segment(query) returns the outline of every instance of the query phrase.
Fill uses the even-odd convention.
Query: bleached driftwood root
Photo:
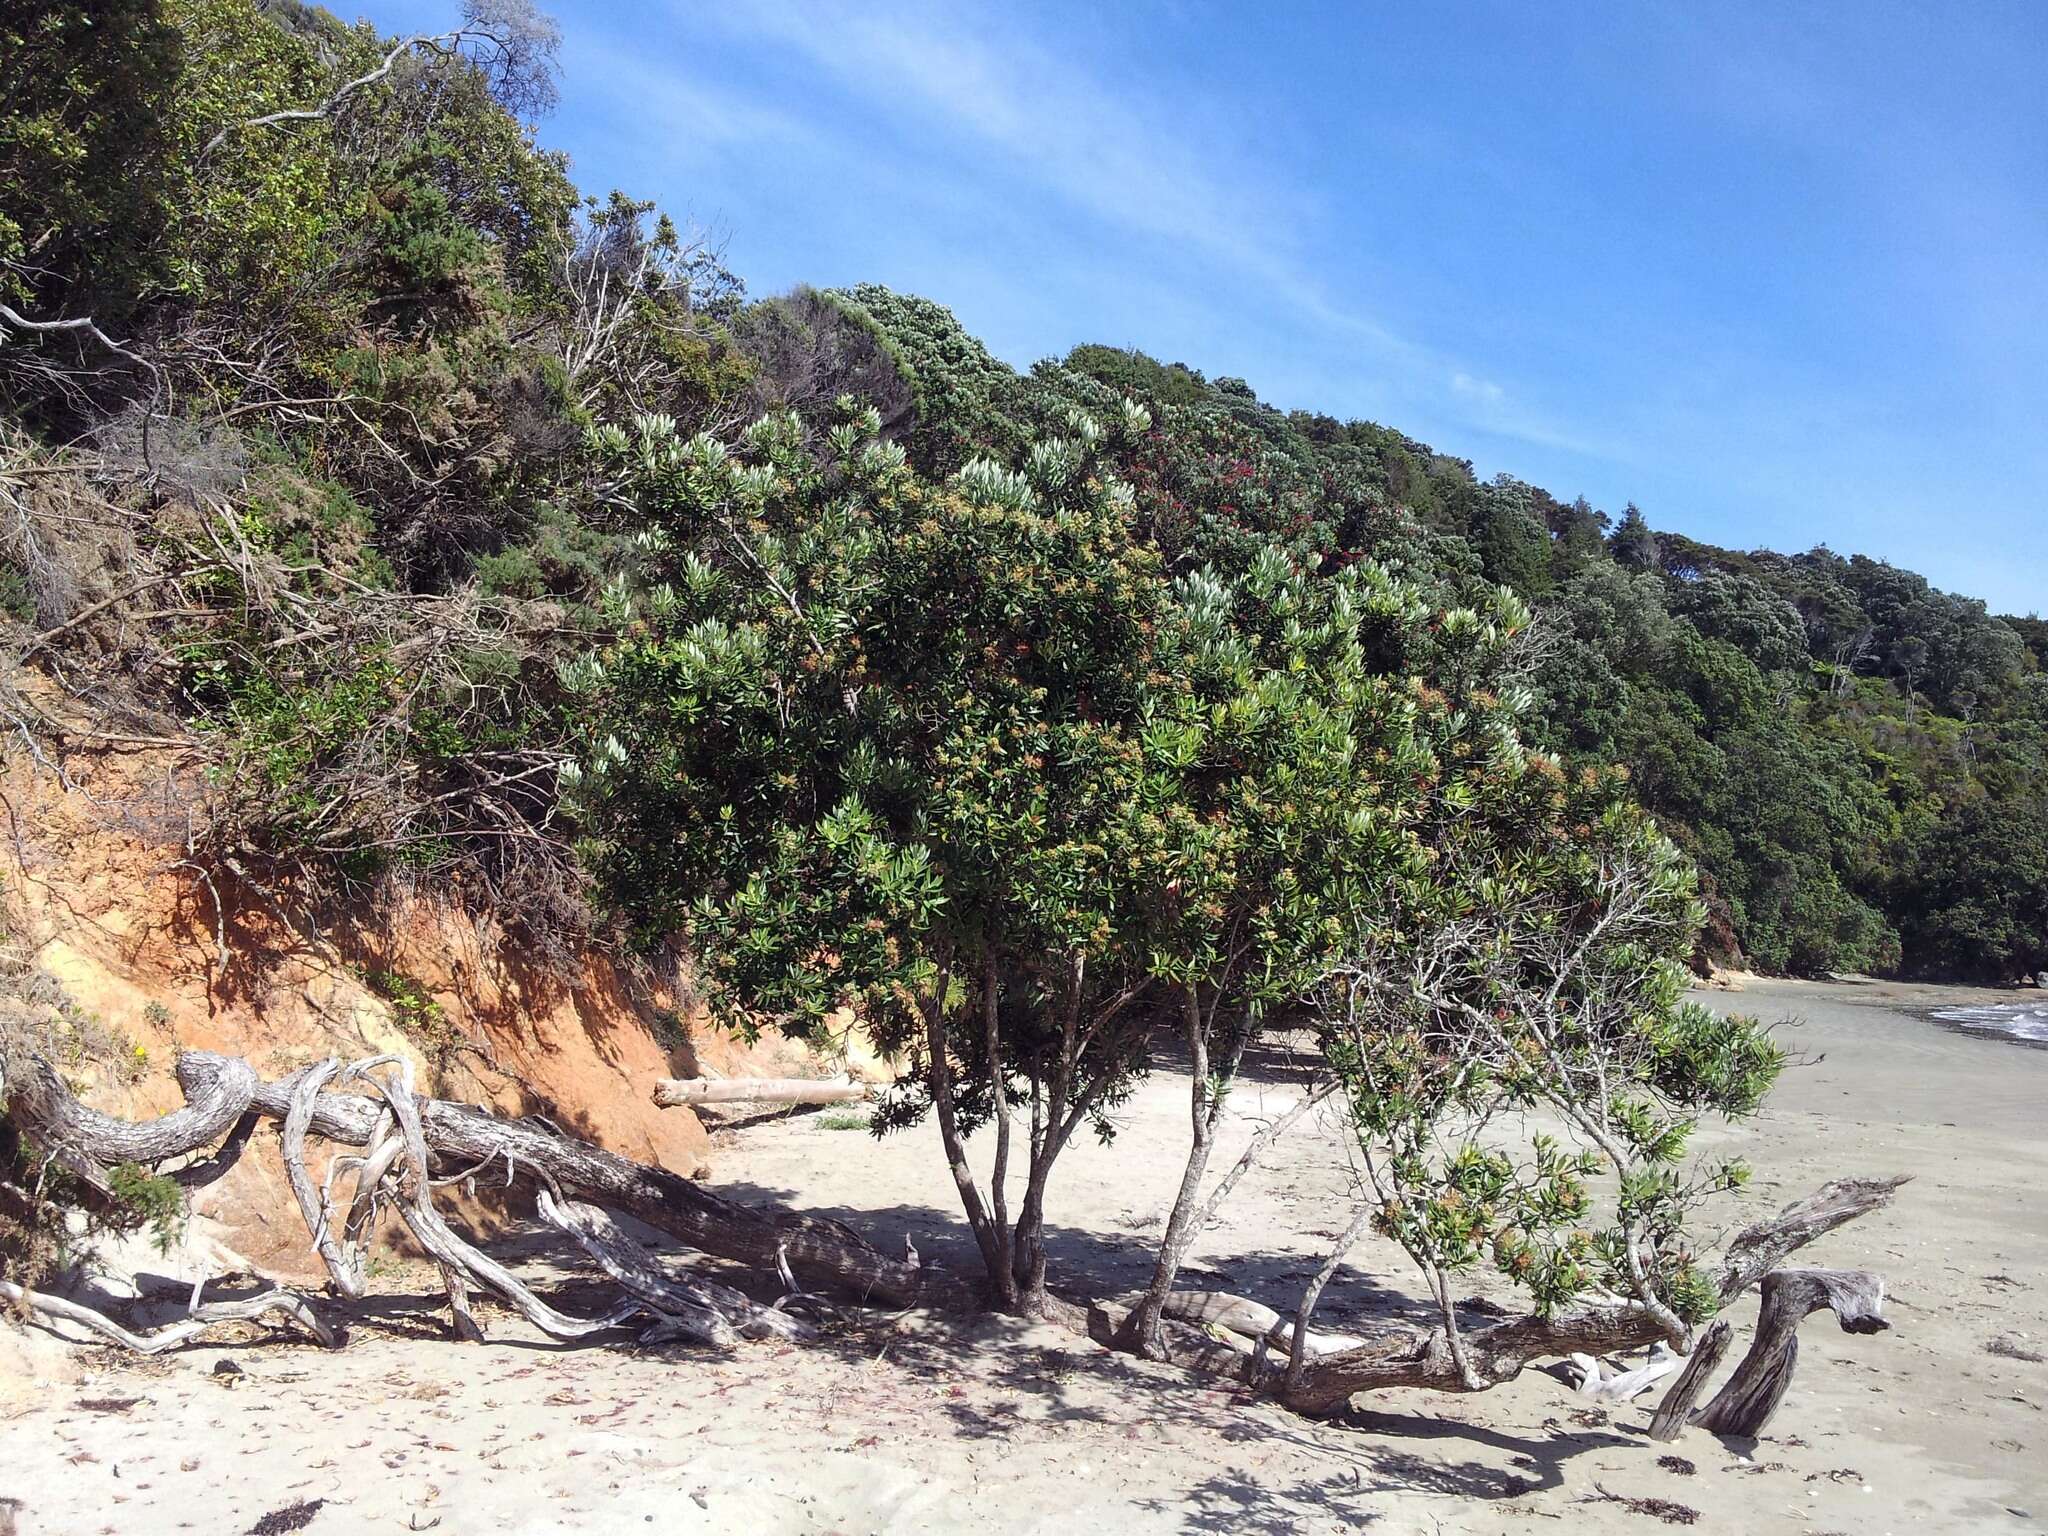
[[[792,1255],[848,1288],[892,1299],[911,1290],[872,1248],[838,1224],[775,1217],[725,1202],[662,1170],[635,1164],[532,1123],[510,1121],[415,1093],[408,1062],[385,1056],[347,1065],[328,1060],[276,1083],[266,1083],[241,1059],[191,1052],[178,1065],[187,1108],[139,1125],[82,1106],[46,1062],[30,1057],[0,1082],[10,1116],[46,1153],[104,1196],[110,1195],[106,1169],[116,1162],[156,1163],[197,1153],[229,1131],[228,1143],[190,1183],[208,1182],[246,1148],[255,1117],[276,1118],[287,1179],[335,1293],[351,1300],[366,1293],[368,1242],[385,1210],[395,1213],[440,1271],[458,1337],[483,1337],[469,1302],[472,1291],[490,1292],[552,1338],[578,1339],[640,1317],[652,1342],[679,1338],[728,1348],[742,1337],[813,1338],[817,1328],[788,1308],[807,1299],[789,1271]],[[540,1218],[572,1238],[625,1293],[619,1305],[595,1318],[572,1317],[545,1302],[511,1271],[449,1227],[434,1202],[435,1187],[503,1169],[504,1183],[532,1189]],[[90,1307],[10,1284],[6,1299],[48,1316],[66,1318],[131,1348],[159,1350],[185,1341],[212,1323],[283,1310],[330,1344],[336,1335],[303,1298],[282,1290],[242,1301],[195,1306],[189,1319],[146,1335],[133,1333]],[[596,1202],[602,1198],[714,1253],[775,1266],[790,1293],[775,1307],[763,1307],[730,1286],[671,1274]],[[307,1161],[308,1140],[315,1136],[363,1152],[333,1157],[317,1184]]]
[[[1688,1357],[1673,1350],[1660,1339],[1651,1346],[1651,1359],[1647,1364],[1635,1370],[1605,1374],[1599,1361],[1585,1353],[1575,1352],[1569,1358],[1582,1375],[1578,1389],[1580,1394],[1600,1401],[1627,1402],[1644,1393],[1665,1377],[1680,1370],[1686,1365]]]

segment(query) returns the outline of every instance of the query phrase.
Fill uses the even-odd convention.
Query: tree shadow
[[[807,1215],[836,1221],[865,1236],[886,1254],[898,1253],[906,1237],[916,1246],[923,1263],[978,1282],[983,1272],[978,1248],[960,1212],[923,1204],[869,1206],[802,1204]],[[1051,1290],[1083,1301],[1129,1296],[1150,1282],[1157,1247],[1151,1236],[1047,1224]],[[1209,1255],[1181,1270],[1180,1289],[1229,1291],[1290,1313],[1320,1262],[1309,1254],[1264,1251]],[[1348,1263],[1340,1268],[1317,1311],[1317,1326],[1328,1331],[1393,1322],[1429,1324],[1437,1319],[1432,1306]],[[788,1211],[801,1203],[796,1191],[744,1181],[721,1182],[717,1187],[721,1196],[745,1204]]]

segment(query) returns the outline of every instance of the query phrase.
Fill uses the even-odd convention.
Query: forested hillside
[[[470,0],[461,32],[391,40],[283,0],[116,0],[0,20],[0,596],[16,660],[0,690],[10,740],[59,772],[68,753],[145,742],[189,752],[206,770],[163,834],[212,897],[310,913],[406,881],[494,911],[542,952],[593,936],[733,924],[734,905],[693,916],[684,876],[717,881],[715,861],[664,851],[746,823],[747,786],[686,792],[738,763],[758,772],[760,799],[793,793],[801,773],[723,712],[736,676],[792,722],[786,689],[817,673],[850,697],[893,665],[866,630],[804,629],[816,657],[765,662],[718,593],[743,588],[806,625],[858,575],[907,604],[933,595],[908,575],[965,507],[991,561],[1026,508],[1059,508],[1057,559],[1035,544],[1013,600],[1046,610],[999,681],[1025,699],[1098,649],[1102,682],[1074,694],[1084,717],[1151,681],[1111,661],[1152,645],[1166,619],[1111,592],[1246,582],[1276,633],[1361,590],[1412,627],[1365,658],[1376,674],[1414,679],[1417,718],[1440,719],[1445,754],[1487,756],[1495,705],[1569,773],[1624,764],[1635,795],[1702,871],[1707,953],[1777,971],[1892,970],[1998,979],[2048,966],[2048,622],[2007,618],[1862,555],[1723,551],[1626,507],[1616,516],[1438,453],[1390,427],[1265,406],[1246,382],[1098,345],[1019,373],[988,354],[940,304],[871,287],[750,299],[717,251],[622,192],[590,199],[529,126],[551,97],[555,29],[520,0]],[[908,762],[959,785],[993,767],[932,756],[908,714],[886,760],[866,760],[829,715],[785,738],[848,756],[847,781],[932,818],[960,810],[888,782]],[[1466,626],[1503,637],[1479,696],[1457,693]],[[800,852],[766,837],[751,856],[797,868]],[[865,518],[896,542],[833,544]],[[691,541],[737,529],[722,565]],[[923,876],[884,871],[892,900]],[[759,912],[763,946],[790,913]],[[968,638],[916,629],[939,652]]]

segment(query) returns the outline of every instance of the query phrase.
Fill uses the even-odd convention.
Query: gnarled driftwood
[[[1798,1354],[1797,1330],[1806,1315],[1823,1308],[1832,1309],[1844,1331],[1857,1334],[1881,1331],[1890,1327],[1882,1315],[1883,1282],[1871,1272],[1822,1269],[1779,1269],[1768,1274],[1762,1283],[1760,1320],[1749,1350],[1712,1402],[1692,1418],[1694,1424],[1715,1434],[1756,1437],[1771,1420],[1790,1386]]]

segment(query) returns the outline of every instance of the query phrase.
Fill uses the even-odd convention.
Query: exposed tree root
[[[190,1052],[177,1069],[188,1101],[183,1110],[140,1125],[86,1109],[40,1058],[15,1064],[8,1082],[9,1113],[33,1140],[95,1190],[108,1193],[107,1167],[117,1162],[153,1163],[201,1152],[230,1131],[228,1142],[193,1182],[211,1182],[247,1147],[253,1116],[276,1118],[287,1178],[335,1294],[356,1300],[367,1292],[367,1244],[383,1211],[393,1211],[441,1271],[457,1337],[483,1337],[468,1300],[474,1290],[492,1293],[548,1336],[575,1340],[640,1317],[651,1324],[646,1336],[730,1347],[743,1337],[812,1338],[816,1327],[787,1308],[805,1299],[788,1268],[793,1257],[846,1291],[900,1301],[934,1289],[933,1277],[884,1260],[865,1242],[834,1223],[781,1219],[723,1201],[664,1171],[629,1162],[527,1122],[515,1122],[416,1094],[404,1060],[380,1056],[346,1066],[330,1059],[275,1083],[263,1083],[246,1060]],[[575,1241],[624,1292],[619,1305],[595,1318],[572,1317],[545,1302],[511,1271],[448,1227],[433,1199],[436,1186],[503,1167],[506,1185],[531,1189],[540,1218]],[[284,1310],[329,1343],[334,1334],[303,1299],[282,1290],[247,1301],[196,1306],[189,1320],[146,1335],[134,1334],[90,1308],[11,1285],[0,1295],[48,1316],[67,1318],[132,1348],[155,1351],[183,1342],[213,1322]],[[591,1197],[606,1200],[710,1252],[776,1270],[791,1293],[775,1308],[761,1306],[731,1287],[670,1274]],[[334,1158],[317,1185],[306,1159],[311,1136],[363,1150]]]

